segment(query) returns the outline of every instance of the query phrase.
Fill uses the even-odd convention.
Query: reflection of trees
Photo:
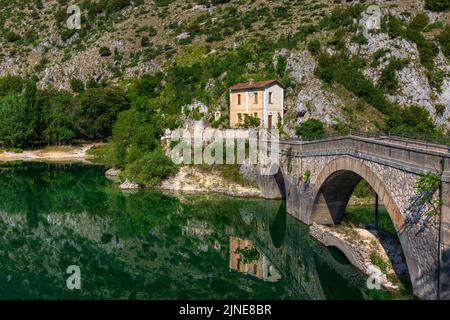
[[[107,182],[101,168],[74,165],[19,164],[9,166],[0,164],[0,245],[9,254],[0,255],[0,264],[6,273],[13,275],[12,283],[3,283],[0,276],[0,297],[27,297],[32,298],[46,293],[49,298],[79,297],[64,291],[64,270],[69,264],[80,263],[86,276],[80,298],[165,298],[280,299],[322,297],[317,287],[317,272],[313,254],[314,249],[308,241],[308,231],[285,214],[279,202],[254,199],[238,199],[221,196],[191,195],[178,198],[150,191],[125,194]],[[256,247],[241,250],[240,255],[246,261],[262,260],[261,266],[274,265],[283,276],[280,281],[268,283],[236,272],[229,272],[230,236],[251,240]],[[17,278],[29,280],[30,286],[26,288],[18,286]],[[263,273],[274,279],[270,268]],[[253,217],[248,225],[243,219],[249,216]],[[15,226],[9,225],[9,218]]]
[[[103,213],[105,206],[105,197],[103,191],[104,182],[102,169],[98,167],[84,167],[80,171],[80,165],[53,165],[42,163],[16,163],[12,165],[0,165],[0,210],[13,214],[26,214],[29,226],[36,227],[41,213],[57,212],[72,213],[87,212],[91,214]]]
[[[260,254],[256,247],[250,247],[252,248],[245,247],[247,248],[237,248],[235,251],[236,254],[240,255],[240,257],[238,260],[238,266],[241,261],[244,264],[249,264],[253,262],[258,261],[260,257]]]

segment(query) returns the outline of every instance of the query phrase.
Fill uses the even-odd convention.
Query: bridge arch
[[[400,208],[394,199],[391,193],[377,174],[369,167],[359,160],[348,156],[333,159],[321,170],[314,183],[314,192],[312,209],[309,215],[308,220],[310,224],[314,222],[320,224],[338,224],[342,219],[346,210],[351,195],[359,182],[363,179],[372,187],[379,197],[380,203],[384,205],[395,227],[406,262],[414,294],[422,298],[435,299],[436,295],[428,291],[428,287],[425,291],[424,284],[430,284],[434,286],[436,279],[435,264],[437,263],[434,257],[427,261],[420,257],[420,252],[424,252],[420,244],[421,240],[417,241],[418,234],[416,229],[407,227]],[[430,256],[434,256],[434,252],[430,252]]]
[[[380,201],[385,207],[398,233],[404,228],[404,219],[400,210],[390,192],[380,178],[366,165],[362,161],[349,157],[341,157],[331,161],[321,170],[314,183],[314,189],[315,193],[313,196],[314,201],[311,214],[309,221],[321,224],[338,224],[342,219],[351,196],[358,183],[363,179],[369,184],[379,197]]]

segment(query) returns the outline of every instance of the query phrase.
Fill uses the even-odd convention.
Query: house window
[[[257,118],[258,118],[258,113],[254,113],[254,117]]]
[[[258,92],[254,93],[254,104],[258,104],[258,93],[256,93]]]
[[[237,97],[237,104],[240,105],[241,105],[241,94],[238,94]]]
[[[273,104],[273,93],[271,92],[269,92],[269,104]]]
[[[238,123],[240,124],[242,121],[242,114],[240,113],[237,114],[238,118]]]

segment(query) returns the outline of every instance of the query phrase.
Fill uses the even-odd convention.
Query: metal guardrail
[[[350,137],[370,139],[381,141],[394,145],[409,147],[444,153],[450,153],[450,137],[432,138],[419,135],[397,135],[374,133],[348,132],[350,133],[348,135],[334,134],[329,134],[319,137],[311,139],[302,139],[304,138],[284,140],[282,141],[294,144],[298,143],[303,144],[311,143],[336,139],[341,139],[346,137]]]
[[[338,138],[348,136],[354,136],[366,138],[385,139],[389,139],[407,142],[421,143],[425,145],[429,145],[450,146],[450,136],[435,137],[431,137],[419,134],[415,135],[411,134],[403,134],[381,133],[373,133],[353,131],[349,131],[348,134],[326,134],[322,136],[315,138],[309,139],[299,138],[298,140],[307,142],[312,141],[322,140],[332,138]]]

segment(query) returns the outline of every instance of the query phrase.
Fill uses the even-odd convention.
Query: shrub
[[[245,114],[244,121],[244,128],[256,128],[260,126],[261,120],[260,118],[250,115]]]
[[[425,108],[418,106],[412,106],[402,109],[404,110],[397,110],[390,115],[387,121],[388,128],[391,132],[395,134],[399,134],[431,136],[439,136],[440,132],[436,128],[432,119],[429,113]]]
[[[447,73],[443,70],[438,68],[434,68],[433,70],[427,72],[427,76],[431,85],[435,88],[436,88],[438,93],[442,93],[442,87],[443,83],[447,76]]]
[[[70,84],[71,84],[71,88],[74,92],[79,93],[81,93],[85,91],[85,86],[84,82],[78,79],[74,78],[72,78]]]
[[[385,273],[388,271],[389,267],[389,263],[384,260],[376,251],[372,251],[370,255],[370,259],[372,264],[376,266],[384,273]]]
[[[450,59],[450,25],[447,25],[445,28],[438,37],[442,50],[443,54],[449,59]]]
[[[403,37],[405,36],[406,30],[402,20],[400,18],[390,15],[388,18],[387,27],[387,31],[390,37],[393,38],[399,37]]]
[[[410,60],[404,59],[393,59],[385,69],[381,73],[378,85],[388,93],[393,94],[396,90],[398,86],[398,79],[395,71],[399,71],[403,69]]]
[[[112,12],[116,12],[121,10],[125,8],[131,4],[131,1],[129,0],[111,0],[109,3],[108,7],[108,11]]]
[[[7,152],[11,152],[14,153],[19,154],[23,153],[23,149],[19,148],[10,148],[6,149]]]
[[[20,93],[23,89],[25,81],[20,77],[16,76],[5,76],[7,77],[0,78],[0,96],[4,96],[8,94],[9,93]]]
[[[321,49],[321,44],[319,40],[317,39],[313,39],[308,42],[308,50],[314,55],[318,55],[320,53]]]
[[[425,0],[425,9],[432,11],[438,12],[442,12],[450,10],[450,2],[447,0]]]
[[[411,20],[406,30],[406,38],[411,41],[417,44],[418,49],[422,65],[429,70],[432,70],[434,66],[434,59],[437,55],[439,53],[439,49],[436,44],[432,41],[427,39],[423,36],[422,32],[429,23],[429,19],[427,15],[423,13],[419,13],[413,18]]]
[[[419,13],[413,18],[412,18],[410,22],[408,27],[409,29],[422,31],[429,23],[430,20],[429,19],[428,15],[424,13]]]
[[[20,35],[19,35],[16,33],[12,31],[11,31],[6,34],[6,40],[9,42],[15,42],[21,39]]]
[[[141,46],[144,47],[148,47],[150,45],[150,41],[148,36],[142,36],[141,41]]]
[[[355,5],[353,6],[340,6],[332,11],[331,15],[327,16],[321,20],[320,25],[321,29],[327,27],[333,29],[340,27],[348,28],[348,27],[353,25],[353,21],[359,17],[363,10],[363,5]]]
[[[311,170],[307,169],[304,173],[303,178],[303,180],[305,184],[309,184],[311,179],[311,174],[312,176]]]
[[[363,34],[359,34],[359,35],[354,36],[352,39],[353,42],[359,44],[359,45],[363,45],[368,44],[368,40],[367,39]]]
[[[99,49],[99,53],[102,57],[111,56],[112,53],[110,49],[106,47],[102,47]]]
[[[440,104],[439,104],[435,106],[435,109],[436,115],[440,117],[443,116],[444,112],[445,112],[446,108],[444,105]]]
[[[146,154],[141,158],[126,166],[125,171],[125,177],[141,185],[149,187],[155,186],[165,178],[176,173],[177,169],[171,159],[167,157],[161,149],[158,148],[153,151]]]
[[[283,77],[285,74],[285,72],[287,64],[287,58],[283,56],[278,56],[277,61],[276,69],[277,73],[280,77]]]
[[[325,131],[323,123],[319,120],[315,119],[308,119],[308,120],[298,126],[296,130],[297,135],[302,137],[304,139],[314,139],[321,138],[325,135]]]

